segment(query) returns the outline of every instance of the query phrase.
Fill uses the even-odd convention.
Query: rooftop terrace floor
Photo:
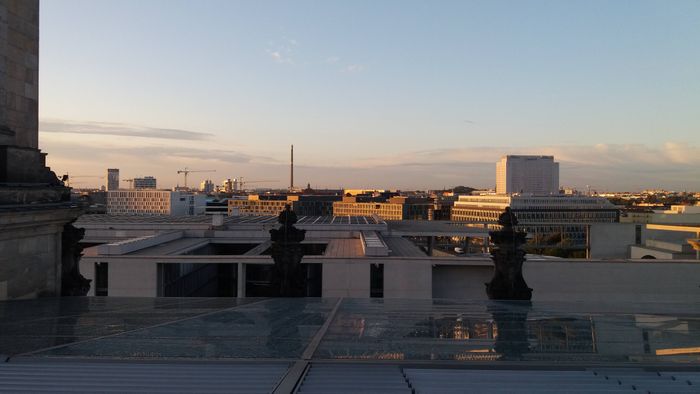
[[[119,363],[114,372],[126,364],[151,365],[191,363],[195,366],[204,363],[243,365],[270,365],[277,377],[265,391],[296,392],[311,372],[334,375],[340,367],[366,376],[374,367],[400,371],[404,381],[409,381],[410,374],[418,385],[429,370],[440,376],[456,368],[468,375],[468,370],[527,370],[536,375],[542,371],[639,371],[659,377],[666,372],[688,373],[700,379],[700,305],[673,303],[597,303],[575,302],[477,302],[450,300],[409,300],[309,298],[287,299],[74,297],[0,302],[0,352],[8,362],[0,364],[0,379],[24,368],[76,365],[81,372],[105,362]],[[700,380],[695,387],[700,392]]]

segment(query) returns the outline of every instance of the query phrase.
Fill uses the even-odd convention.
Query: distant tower
[[[118,190],[119,188],[119,169],[107,169],[107,190],[109,191],[114,190]]]
[[[291,153],[290,172],[290,190],[291,192],[294,188],[294,162],[293,164],[294,156],[293,145],[291,145]]]

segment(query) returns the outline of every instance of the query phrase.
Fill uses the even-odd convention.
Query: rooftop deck
[[[697,392],[700,376],[700,307],[696,304],[666,303],[594,303],[574,302],[522,303],[433,300],[329,299],[141,298],[79,297],[0,302],[0,352],[10,361],[0,364],[0,375],[15,386],[0,385],[0,391],[16,389],[20,383],[39,391],[55,391],[58,383],[71,392],[108,387],[131,391],[127,384],[134,381],[152,391],[177,391],[172,382],[183,380],[180,391],[197,382],[200,392],[256,392],[326,392],[350,389],[346,377],[354,377],[354,384],[368,385],[364,392],[410,392],[409,384],[417,392],[447,392],[471,387],[480,392],[504,392],[517,379],[523,392],[548,392],[546,385],[556,380],[565,386],[588,382],[571,392],[598,392],[606,385],[604,391],[627,392],[644,385],[669,392]],[[239,386],[226,377],[247,371],[258,370]],[[186,371],[207,371],[208,381]],[[606,376],[617,376],[613,385]]]

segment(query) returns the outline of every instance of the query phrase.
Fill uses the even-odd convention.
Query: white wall
[[[590,257],[593,259],[622,259],[629,258],[629,250],[630,246],[635,244],[635,230],[636,224],[620,223],[597,223],[590,226]],[[640,224],[643,232],[644,225]]]
[[[110,263],[108,266],[108,296],[141,297],[157,297],[157,264],[153,263],[135,262],[121,262],[119,263]]]
[[[432,264],[416,263],[408,261],[398,261],[384,264],[384,298],[428,299],[432,298]]]
[[[370,265],[368,264],[349,261],[347,262],[329,263],[323,264],[322,273],[322,297],[337,297],[370,298]]]
[[[657,262],[592,262],[583,260],[579,262],[564,261],[560,262],[526,262],[524,266],[524,278],[533,291],[533,301],[590,301],[657,302],[698,302],[700,298],[700,264],[692,263]],[[433,298],[463,298],[479,300],[487,300],[484,283],[490,281],[493,268],[472,266],[438,266],[434,268],[435,284]]]

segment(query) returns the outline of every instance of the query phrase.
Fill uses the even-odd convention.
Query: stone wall
[[[38,87],[39,45],[39,0],[1,0],[0,5],[0,145],[14,145],[20,147],[38,149]]]
[[[61,284],[61,238],[64,225],[77,215],[77,209],[67,209],[63,208],[55,209],[47,207],[28,210],[16,211],[0,210],[0,279],[0,300],[24,298],[32,298],[40,296],[60,296]]]

